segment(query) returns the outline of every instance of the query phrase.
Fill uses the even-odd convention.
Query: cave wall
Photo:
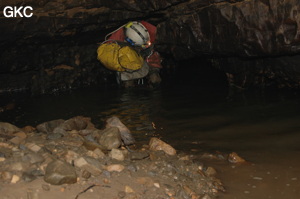
[[[113,73],[102,66],[96,59],[96,50],[99,42],[103,40],[105,35],[118,27],[131,20],[146,20],[158,26],[157,34],[156,49],[163,54],[169,55],[176,60],[182,60],[200,56],[211,56],[212,65],[227,74],[230,82],[242,87],[271,84],[280,87],[289,87],[298,88],[300,80],[299,67],[299,53],[300,49],[299,34],[300,13],[298,0],[236,0],[138,0],[119,0],[113,1],[99,0],[1,0],[0,5],[0,92],[15,90],[29,90],[35,93],[44,93],[88,85],[109,85],[114,83]],[[33,14],[32,18],[5,18],[1,12],[7,5],[12,6],[33,6]]]

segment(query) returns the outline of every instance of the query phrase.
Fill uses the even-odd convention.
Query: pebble
[[[74,165],[79,168],[82,169],[86,170],[92,174],[93,176],[97,176],[101,174],[102,173],[102,169],[101,169],[103,165],[96,159],[89,157],[80,157],[74,161]]]
[[[113,164],[106,167],[106,169],[107,171],[112,172],[114,171],[119,172],[123,171],[125,167],[123,165],[119,164]]]
[[[230,153],[228,157],[228,161],[231,163],[245,163],[246,161],[237,154],[238,153],[233,152],[231,153]]]
[[[50,186],[47,184],[42,184],[42,189],[45,191],[50,191]]]
[[[41,147],[33,143],[26,143],[25,146],[30,150],[34,152],[37,152],[41,150]]]
[[[12,184],[14,184],[18,182],[19,180],[20,182],[20,177],[17,175],[13,175],[11,181]]]
[[[29,173],[25,173],[27,172],[23,173],[22,178],[25,182],[31,182],[36,179],[36,176],[32,175],[34,174]]]
[[[211,176],[215,176],[217,174],[216,170],[212,167],[208,167],[205,172],[207,174],[205,175]]]
[[[253,177],[254,180],[263,180],[263,178],[259,177]]]
[[[83,170],[81,176],[85,179],[87,179],[91,177],[91,173],[86,170]]]
[[[118,149],[112,149],[109,154],[109,158],[110,157],[113,159],[120,161],[124,161],[125,157],[122,151]]]
[[[124,198],[126,196],[126,192],[124,191],[119,191],[118,194],[119,199],[120,198]]]
[[[134,190],[129,186],[125,186],[125,193],[134,193]]]
[[[138,170],[136,165],[132,164],[131,164],[127,166],[127,169],[132,172],[137,172]]]

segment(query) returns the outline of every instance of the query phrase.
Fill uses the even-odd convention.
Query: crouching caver
[[[98,48],[97,52],[99,61],[107,68],[111,70],[117,71],[117,80],[119,84],[122,84],[126,87],[130,87],[135,85],[135,83],[140,84],[147,84],[150,86],[156,86],[160,84],[161,80],[159,73],[160,69],[162,68],[161,63],[162,60],[158,52],[154,51],[154,45],[156,33],[156,26],[144,21],[139,22],[136,21],[130,22],[124,25],[105,36],[105,40]]]

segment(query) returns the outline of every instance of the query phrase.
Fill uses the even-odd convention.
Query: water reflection
[[[76,91],[56,96],[44,96],[36,98],[28,98],[24,96],[11,97],[15,104],[14,109],[0,113],[0,121],[10,122],[20,127],[27,125],[34,126],[42,122],[60,118],[67,119],[79,115],[90,117],[97,127],[102,128],[106,118],[114,115],[120,118],[130,129],[138,141],[147,142],[151,136],[159,136],[180,151],[198,154],[202,151],[209,151],[236,152],[254,164],[247,167],[240,167],[233,171],[231,165],[220,163],[212,163],[217,168],[222,179],[229,188],[229,194],[225,194],[221,198],[296,198],[300,189],[299,185],[289,179],[300,179],[300,156],[300,115],[299,96],[276,93],[271,93],[263,95],[255,93],[240,95],[228,100],[225,91],[212,88],[207,89],[186,87],[177,87],[175,88],[163,89],[154,91],[145,89],[116,91],[102,91],[95,89],[88,89]],[[251,176],[259,176],[268,180],[254,183]],[[273,181],[276,175],[280,181]],[[248,191],[249,183],[253,190]],[[291,185],[287,189],[286,184]]]

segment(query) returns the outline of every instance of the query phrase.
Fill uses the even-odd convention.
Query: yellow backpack
[[[121,47],[119,44],[115,43],[105,43],[103,44],[102,44],[98,47],[97,52],[98,56],[97,57],[100,62],[107,68],[111,70],[118,71],[133,71],[137,70],[141,68],[143,64],[143,58],[133,49],[129,46],[127,46]]]

